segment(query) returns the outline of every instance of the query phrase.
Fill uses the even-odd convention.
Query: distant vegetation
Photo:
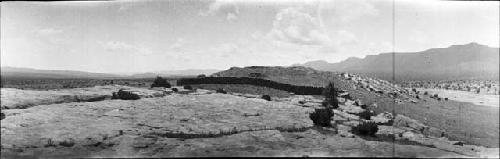
[[[42,78],[38,79],[30,78],[18,78],[2,77],[1,82],[2,88],[11,88],[26,89],[43,90],[56,89],[77,88],[94,87],[94,86],[115,84],[118,85],[123,85],[135,87],[148,87],[152,84],[154,80],[153,78],[131,79],[67,79],[69,78],[63,79],[46,79]],[[175,82],[175,79],[168,79],[169,83]]]
[[[182,88],[189,90],[193,90],[193,87],[190,85],[186,85]]]
[[[204,78],[184,78],[177,81],[177,85],[182,85],[205,84],[248,84],[257,86],[261,86],[271,88],[292,92],[298,95],[321,95],[323,91],[323,88],[319,87],[301,86],[297,86],[289,84],[279,83],[274,81],[257,78],[241,77],[206,77]]]
[[[196,77],[198,78],[205,78],[207,76],[205,74],[201,74]]]
[[[135,100],[140,99],[140,96],[129,91],[123,90],[125,89],[121,89],[117,92],[113,92],[113,94],[112,98],[114,99],[131,100]]]
[[[216,90],[216,94],[217,93],[227,94],[227,92],[222,88],[220,88]]]
[[[487,94],[496,95],[500,94],[500,84],[498,80],[445,80],[437,81],[427,80],[422,81],[404,81],[398,83],[403,87],[416,89],[414,88],[421,88],[442,89],[451,90],[464,91],[471,92],[479,94]]]
[[[152,83],[151,88],[155,87],[159,87],[170,88],[171,86],[171,84],[165,79],[159,76],[153,81],[153,85]]]

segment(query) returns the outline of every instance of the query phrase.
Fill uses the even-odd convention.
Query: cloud
[[[273,23],[273,29],[267,34],[277,40],[301,45],[323,45],[329,43],[331,39],[320,25],[320,22],[318,18],[314,17],[307,13],[303,12],[296,8],[286,8],[278,12]]]
[[[56,35],[59,34],[63,33],[63,30],[62,29],[46,28],[41,28],[43,29],[38,29],[34,31],[37,35],[46,36]]]
[[[239,18],[234,14],[232,13],[228,13],[226,17],[227,20],[230,21],[235,21]]]
[[[414,30],[410,36],[409,38],[410,40],[419,44],[426,44],[429,40],[428,36],[422,31],[418,30]]]
[[[365,16],[375,16],[379,15],[379,10],[375,7],[373,5],[370,1],[366,0],[340,0],[330,1],[322,0],[312,1],[317,3],[305,3],[309,6],[313,6],[317,7],[317,13],[319,18],[325,11],[327,15],[331,20],[342,23],[347,23]]]
[[[36,38],[45,43],[51,44],[58,45],[68,44],[70,40],[65,33],[66,32],[62,29],[54,28],[39,28],[41,29],[36,29],[32,31],[34,34]]]
[[[123,12],[128,10],[130,7],[126,5],[123,4],[121,5],[120,6],[118,9],[119,12]]]
[[[203,16],[213,16],[219,14],[221,14],[225,16],[226,20],[230,21],[234,21],[238,19],[238,16],[240,12],[239,8],[235,0],[216,0],[209,5],[207,9],[201,10],[198,13],[198,15]]]
[[[353,44],[357,42],[358,40],[357,36],[350,32],[345,30],[341,30],[337,31],[337,36],[339,40],[339,43],[342,44]]]
[[[367,54],[374,54],[385,53],[392,52],[393,50],[393,46],[391,42],[387,41],[382,41],[384,42],[369,42],[364,52]]]
[[[179,51],[182,47],[183,46],[184,46],[186,42],[183,38],[178,38],[174,44],[173,42],[172,46],[171,44],[169,48],[170,50]]]
[[[239,46],[233,43],[225,43],[221,44],[209,49],[210,52],[214,54],[211,55],[213,55],[224,58],[230,57],[230,56],[235,54],[238,53]]]
[[[116,41],[109,41],[103,45],[108,50],[113,52],[117,52],[132,53],[140,55],[152,55],[153,53],[151,50],[151,49],[145,47],[137,46],[125,43],[126,42]]]
[[[338,15],[341,15],[340,18],[341,21],[345,21],[345,22],[354,20],[359,18],[363,16],[377,16],[379,13],[378,9],[375,8],[371,3],[367,1],[358,0],[356,1],[350,1],[347,3],[340,3],[336,11],[337,11]]]

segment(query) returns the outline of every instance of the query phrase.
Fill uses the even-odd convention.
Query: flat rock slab
[[[56,145],[71,140],[78,144],[93,144],[121,133],[129,133],[140,135],[160,136],[171,134],[215,134],[227,131],[243,131],[273,129],[289,129],[311,127],[313,124],[304,109],[291,105],[261,100],[249,100],[245,98],[219,94],[193,96],[185,95],[174,95],[163,98],[150,98],[133,101],[117,100],[109,100],[97,102],[55,104],[16,110],[3,110],[7,117],[1,121],[1,130],[2,148],[23,147],[42,147],[51,146],[51,142]],[[243,114],[260,114],[257,116],[247,116]]]
[[[342,128],[344,135],[317,131],[309,117],[309,113],[315,110],[283,102],[268,101],[256,98],[247,98],[224,94],[184,95],[178,93],[160,98],[147,98],[136,100],[108,100],[96,102],[68,103],[46,105],[22,109],[1,110],[8,116],[1,121],[1,158],[39,157],[56,158],[83,157],[166,157],[209,156],[293,156],[300,157],[304,155],[313,156],[352,156],[377,157],[467,157],[460,154],[430,147],[415,145],[400,145],[389,142],[369,141],[350,135],[348,126]],[[291,130],[301,130],[295,132],[279,131],[284,129]],[[206,134],[220,134],[227,133],[217,136],[211,136]],[[397,151],[393,152],[394,145]]]
[[[130,87],[126,86],[116,85],[108,85],[106,86],[98,86],[87,88],[62,89],[58,90],[38,91],[40,90],[24,90],[12,88],[1,88],[1,109],[22,109],[34,106],[41,105],[75,102],[89,102],[100,101],[106,99],[110,99],[113,92],[117,92],[121,88],[137,92],[141,97],[156,97],[160,94],[164,94],[162,90],[155,90],[143,88]]]

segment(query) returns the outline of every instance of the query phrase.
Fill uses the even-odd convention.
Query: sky
[[[499,47],[499,2],[441,1],[437,1],[379,0],[244,0],[148,0],[144,1],[48,2],[1,2],[1,66],[22,67],[59,70],[75,70],[106,73],[193,69],[227,69],[234,66],[238,67],[251,66],[284,66],[316,60],[324,60],[330,62],[339,62],[349,57],[361,57],[388,52],[412,52],[421,51],[431,48],[443,48],[452,45],[475,42],[493,47]]]

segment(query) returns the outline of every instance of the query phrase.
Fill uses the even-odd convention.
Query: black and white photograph
[[[449,158],[499,158],[500,144],[500,48],[500,1],[390,0],[120,0],[96,1],[0,1],[1,117],[1,159],[34,158],[166,158],[191,157],[330,157]]]

